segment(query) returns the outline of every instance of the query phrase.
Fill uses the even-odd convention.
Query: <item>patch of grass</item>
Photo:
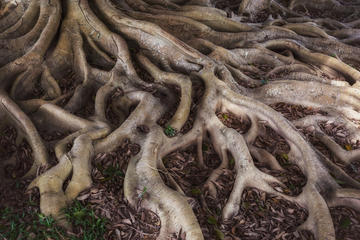
[[[121,178],[125,177],[125,176],[124,172],[123,172],[118,164],[117,164],[114,166],[111,165],[106,168],[103,167],[99,164],[97,167],[99,171],[100,171],[104,178],[100,181],[105,182],[110,181],[117,178],[117,177],[121,177]]]
[[[76,229],[81,230],[82,236],[68,235],[65,230],[58,226],[56,224],[55,220],[50,216],[46,216],[34,210],[27,210],[28,208],[21,212],[11,208],[0,208],[0,239],[16,240],[17,239],[44,240],[43,239],[61,240],[65,239],[76,240],[84,239],[85,240],[91,240],[104,239],[104,235],[106,231],[106,219],[97,217],[94,212],[77,201],[73,204],[64,210],[68,221],[73,224]]]
[[[223,232],[217,228],[215,228],[214,231],[215,231],[216,239],[220,240],[224,240],[225,238],[225,236]]]
[[[105,218],[97,217],[92,209],[82,205],[79,201],[75,201],[72,205],[65,209],[65,215],[68,221],[72,223],[74,227],[82,230],[81,232],[83,233],[81,238],[85,240],[91,240],[104,239],[104,235],[106,231],[106,224],[107,220]],[[76,238],[70,238],[75,239]]]
[[[224,233],[218,228],[219,226],[219,224],[216,217],[212,216],[208,216],[207,221],[208,224],[212,225],[215,236],[217,240],[223,240],[225,237]]]
[[[340,228],[346,228],[350,227],[351,223],[351,222],[350,218],[346,216],[346,217],[343,218],[340,223]]]
[[[3,239],[10,239],[8,240],[17,239],[55,239],[53,240],[68,239],[66,236],[65,231],[59,227],[55,226],[55,220],[51,217],[47,217],[34,211],[30,212],[25,211],[21,212],[17,212],[11,208],[0,209],[0,237]]]
[[[217,225],[218,224],[217,220],[214,216],[210,216],[207,218],[207,222],[212,225]]]

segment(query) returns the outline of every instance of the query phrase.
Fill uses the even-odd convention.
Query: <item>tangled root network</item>
[[[210,141],[222,163],[211,172],[203,187],[215,198],[217,194],[217,181],[233,160],[235,177],[233,188],[221,212],[223,220],[239,215],[242,193],[249,187],[284,198],[308,210],[308,218],[299,228],[311,231],[317,240],[335,240],[335,229],[328,207],[347,206],[360,211],[360,183],[311,144],[300,129],[310,130],[337,158],[343,166],[350,165],[360,157],[360,150],[345,148],[326,133],[319,123],[330,121],[346,127],[353,139],[359,139],[360,103],[360,6],[356,0],[245,0],[241,1],[205,0],[0,0],[0,131],[10,125],[18,130],[17,142],[25,138],[32,150],[33,164],[24,177],[33,179],[28,188],[38,188],[40,192],[40,209],[43,214],[54,217],[60,226],[70,228],[61,210],[78,197],[79,193],[92,186],[92,161],[95,155],[113,151],[126,139],[140,146],[140,151],[129,161],[123,187],[126,200],[134,206],[138,203],[139,191],[146,188],[146,194],[142,194],[141,207],[155,212],[162,222],[158,239],[168,239],[172,234],[182,232],[186,239],[201,240],[204,236],[188,198],[174,178],[166,185],[160,174],[166,172],[162,159],[171,152],[197,145],[197,165],[205,170],[202,141]],[[284,184],[273,176],[258,169],[254,162],[254,158],[277,170],[282,169],[273,153],[255,145],[255,139],[265,133],[264,128],[270,128],[284,139],[290,150],[286,158],[300,169],[307,179],[298,196],[289,195],[275,187]],[[310,115],[291,121],[269,106],[279,102],[318,109],[322,114]],[[218,112],[225,112],[249,122],[250,126],[244,133],[225,125],[218,117]],[[55,130],[64,135],[50,148],[41,132]],[[200,83],[204,86],[203,96],[194,96],[194,85]],[[200,97],[196,112],[191,111],[194,97]],[[167,122],[161,126],[158,119],[170,114]],[[4,169],[11,160],[0,162],[0,172]],[[90,114],[83,110],[88,106],[92,109]],[[227,4],[227,9],[218,7]]]

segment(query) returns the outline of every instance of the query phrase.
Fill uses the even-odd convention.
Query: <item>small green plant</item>
[[[346,184],[345,183],[345,182],[341,180],[335,178],[335,181],[340,185]]]
[[[290,183],[289,185],[289,189],[292,191],[293,191],[297,188],[296,187],[294,184]]]
[[[68,221],[72,223],[74,227],[81,229],[83,233],[82,238],[83,239],[91,240],[104,239],[104,235],[106,231],[106,224],[107,220],[105,218],[97,217],[92,209],[82,205],[79,201],[75,201],[72,205],[65,210],[65,215]]]
[[[224,113],[223,115],[223,119],[226,120],[230,117],[228,115]]]
[[[214,216],[210,216],[207,218],[207,222],[212,225],[217,225],[217,223],[218,223],[216,218]]]
[[[290,161],[289,162],[289,158],[288,154],[284,153],[280,155],[283,160],[282,165],[285,167],[291,166],[292,165]]]
[[[30,198],[29,199],[28,204],[31,206],[38,206],[38,203],[37,203]]]
[[[202,150],[205,151],[207,151],[209,149],[208,145],[204,144],[202,146]]]
[[[117,177],[125,177],[125,175],[123,171],[121,170],[119,165],[117,164],[114,166],[111,165],[106,168],[104,168],[100,165],[97,166],[98,170],[100,171],[104,178],[104,179],[100,180],[104,182],[110,181]]]
[[[229,163],[231,167],[234,166],[235,162],[234,158],[230,158]]]
[[[201,190],[199,188],[195,188],[191,190],[192,195],[197,196],[201,195]]]
[[[215,227],[214,229],[216,237],[216,239],[220,240],[224,240],[225,238],[225,236],[223,232],[217,228]]]
[[[13,209],[9,208],[0,209],[0,233],[1,239],[52,239],[56,240],[65,239],[72,239],[64,237],[66,236],[63,229],[55,225],[55,221],[52,217],[37,213],[36,211],[29,211],[17,212]]]
[[[142,199],[147,190],[147,189],[145,186],[142,191],[139,193],[138,198],[141,199]]]
[[[264,206],[258,205],[260,211],[262,212],[266,212],[266,208],[262,207]]]
[[[208,216],[207,220],[208,224],[213,225],[214,232],[216,237],[216,239],[221,240],[223,240],[225,237],[224,233],[218,228],[220,226],[218,226],[219,224],[217,220],[214,216]]]
[[[340,223],[340,227],[343,228],[347,228],[351,225],[351,221],[349,217],[348,218],[347,216],[343,218]]]
[[[173,137],[175,136],[177,131],[173,127],[169,126],[167,126],[164,131],[165,135],[170,136],[168,137]]]
[[[15,184],[15,188],[18,189],[22,189],[24,187],[22,183],[18,180],[17,180]]]
[[[281,155],[284,160],[288,161],[289,159],[288,155],[285,153]]]
[[[47,227],[52,227],[55,222],[55,220],[50,216],[45,216],[45,215],[40,213],[39,215],[38,213],[38,219],[40,224]]]

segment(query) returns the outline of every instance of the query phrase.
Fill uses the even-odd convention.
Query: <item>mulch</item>
[[[124,197],[123,188],[123,183],[125,174],[130,157],[138,153],[141,147],[126,140],[113,152],[97,154],[93,162],[94,167],[92,172],[93,186],[89,189],[81,193],[77,199],[84,206],[95,211],[96,216],[107,219],[107,232],[103,239],[138,239],[155,240],[159,233],[161,224],[160,220],[156,214],[150,211],[141,208],[140,205],[133,207],[128,204]],[[34,222],[34,216],[40,215],[39,202],[39,193],[36,188],[25,193],[27,187],[30,183],[30,180],[24,180],[20,178],[21,174],[25,172],[20,168],[13,168],[11,172],[6,176],[7,180],[7,184],[0,184],[0,209],[2,212],[11,208],[14,212],[12,213],[24,216],[21,221],[30,225]],[[13,146],[16,136],[16,130],[12,128],[7,128],[4,135],[0,136],[0,145],[3,149],[6,146]],[[5,153],[8,157],[15,151],[21,157],[22,163],[31,161],[31,154],[27,153],[24,148],[9,147]],[[53,140],[62,137],[63,133],[54,132],[52,133],[43,133],[46,139]],[[73,233],[67,233],[81,238],[82,228],[75,228]],[[0,219],[0,225],[8,225],[7,219]]]
[[[261,239],[314,239],[314,236],[310,232],[304,231],[297,231],[297,227],[304,223],[308,215],[307,211],[299,206],[280,197],[271,195],[253,188],[248,188],[243,192],[240,213],[231,220],[231,223],[227,222],[222,226],[225,231],[228,232],[232,239],[252,240]]]
[[[348,174],[353,178],[360,181],[360,161],[355,161],[350,164],[346,166],[345,164],[338,160],[336,156],[321,142],[316,137],[312,127],[307,128],[297,128],[313,146],[329,159],[344,170]],[[360,140],[350,138],[350,134],[349,130],[342,125],[338,125],[331,121],[326,122],[319,122],[318,124],[324,133],[329,136],[345,150],[349,151],[354,150],[360,148]],[[284,117],[291,121],[297,120],[306,116],[319,114],[322,115],[327,115],[327,113],[318,109],[314,109],[309,107],[304,107],[299,105],[295,105],[284,103],[278,103],[270,105],[270,106],[279,112],[283,114]]]
[[[163,161],[168,171],[178,183],[188,197],[189,201],[199,221],[206,239],[269,239],[315,239],[311,233],[304,231],[297,231],[296,228],[304,222],[308,214],[306,210],[295,204],[278,197],[267,194],[254,188],[247,188],[243,193],[240,212],[230,220],[224,222],[221,218],[221,212],[231,192],[236,174],[232,167],[225,169],[216,183],[217,195],[215,199],[210,196],[208,190],[202,187],[211,172],[220,165],[220,160],[209,142],[203,144],[204,159],[207,169],[198,168],[196,150],[194,146],[184,150],[175,152],[165,157]],[[161,224],[160,220],[155,213],[142,209],[138,206],[133,207],[128,204],[123,195],[123,181],[129,159],[139,151],[140,146],[126,141],[114,152],[98,154],[93,162],[94,168],[92,172],[94,183],[92,188],[80,194],[78,201],[95,211],[96,215],[108,219],[106,239],[155,239],[159,232]],[[275,186],[274,189],[289,195],[298,195],[307,180],[297,167],[289,163],[287,155],[289,148],[285,140],[268,126],[264,126],[264,135],[258,137],[255,142],[256,146],[265,149],[274,155],[286,171],[278,172],[269,169],[254,159],[256,166],[261,170],[276,177],[286,185],[286,190]],[[18,178],[23,168],[19,167],[14,169],[15,177],[10,185],[0,185],[0,191],[9,193],[0,197],[1,206],[11,207],[23,211],[39,213],[39,196],[36,189],[25,195],[25,189],[29,182]],[[349,208],[330,208],[338,239],[355,239],[360,230],[359,213]],[[7,127],[0,138],[0,146],[7,151],[0,152],[5,156],[10,156],[15,151],[23,162],[29,162],[31,155],[26,148],[26,143],[15,147],[16,132],[15,128]],[[342,126],[338,126],[331,122],[324,122],[319,125],[327,135],[333,137],[342,147],[355,149],[359,147],[359,141],[348,140],[349,132]],[[308,115],[322,113],[315,109],[279,103],[271,106],[292,121]],[[238,117],[230,113],[218,112],[217,115],[224,124],[235,129],[243,134],[247,132],[251,124],[249,120],[243,117]],[[50,142],[54,142],[63,137],[64,133],[54,132],[52,133],[42,133],[43,138]],[[333,159],[332,154],[318,146],[320,144],[312,142],[316,147],[325,154]],[[186,239],[183,233],[175,234],[172,239]],[[165,175],[161,174],[165,182],[168,182]],[[75,235],[81,233],[81,229],[77,229]],[[32,221],[28,216],[24,221]],[[8,174],[8,178],[13,179],[12,175]],[[358,176],[349,174],[355,178]]]
[[[163,162],[168,172],[188,197],[188,201],[198,219],[204,235],[205,239],[214,239],[214,229],[210,222],[208,224],[208,218],[214,218],[209,206],[208,207],[205,199],[208,195],[208,190],[203,188],[205,182],[215,168],[219,166],[220,161],[211,144],[205,142],[202,147],[204,154],[204,162],[208,168],[203,169],[199,167],[198,162],[197,151],[195,146],[190,147],[181,151],[177,151],[170,154],[163,158]],[[165,183],[169,184],[168,186],[172,188],[166,175],[163,172],[161,175]],[[219,198],[217,198],[210,202],[213,207],[217,205]],[[228,182],[226,185],[231,186],[232,184]],[[217,212],[220,213],[220,207]]]
[[[336,239],[353,240],[358,239],[358,237],[360,233],[360,214],[354,210],[350,208],[346,207],[338,207],[334,208],[330,208],[330,212],[334,223],[336,235]]]
[[[288,154],[290,150],[289,146],[283,138],[272,129],[265,125],[265,134],[262,136],[258,136],[254,142],[254,146],[267,150],[270,153],[277,159],[279,163],[284,169],[284,171],[273,170],[269,168],[264,164],[255,159],[255,165],[261,170],[275,177],[283,183],[285,184],[286,188],[281,187],[277,185],[274,189],[288,195],[294,196],[298,195],[302,192],[302,188],[306,183],[306,178],[298,166],[297,166],[290,161]]]
[[[307,232],[297,232],[296,227],[300,225],[306,220],[307,214],[306,210],[277,196],[271,196],[256,189],[246,189],[243,194],[241,209],[238,215],[224,222],[221,217],[221,212],[229,197],[233,186],[236,174],[232,169],[234,163],[230,160],[230,169],[224,169],[222,174],[215,183],[217,192],[216,198],[210,197],[208,190],[202,186],[210,174],[220,163],[220,161],[211,145],[207,143],[203,145],[204,158],[207,168],[201,169],[197,163],[197,153],[195,147],[190,147],[181,151],[177,151],[166,156],[163,160],[164,164],[168,171],[189,198],[188,200],[194,211],[198,219],[204,235],[205,239],[247,239],[313,239],[311,233]],[[161,173],[164,181],[170,185],[166,175]],[[226,119],[228,121],[234,120],[233,115],[227,114],[231,116]],[[293,173],[289,173],[288,178],[294,178]],[[226,113],[218,113],[220,117]]]
[[[333,220],[337,239],[346,239],[353,240],[358,238],[360,226],[360,213],[348,207],[337,207],[335,208],[330,208],[331,215]],[[322,143],[315,136],[312,128],[299,128],[299,130],[311,144],[325,156],[341,168],[350,176],[355,180],[360,181],[360,161],[355,161],[347,166],[346,166],[335,157],[333,153]],[[351,139],[349,130],[342,125],[338,125],[331,121],[320,122],[319,125],[323,132],[332,138],[336,142],[346,150],[348,151],[360,148],[360,141],[356,139]],[[284,115],[288,120],[296,120],[306,116],[316,114],[327,115],[327,114],[316,109],[314,109],[297,105],[293,105],[281,103],[271,105],[273,108]],[[341,185],[345,184],[340,181],[336,180]]]
[[[310,107],[306,107],[299,105],[295,105],[282,102],[271,104],[269,106],[278,112],[282,113],[282,115],[290,121],[292,121],[297,120],[309,115],[314,115],[318,114],[323,115],[327,115],[327,113],[323,111],[318,109],[314,109]]]
[[[191,93],[192,98],[189,116],[183,127],[178,131],[182,134],[185,134],[191,130],[193,126],[194,122],[196,118],[196,114],[199,107],[200,102],[204,93],[205,89],[204,83],[201,81],[196,80],[192,82],[192,95]],[[174,106],[168,106],[168,109],[157,122],[158,124],[164,128],[168,127],[167,124],[174,115],[180,102],[180,98],[181,90],[177,87],[173,87],[169,88],[177,95],[177,100]]]
[[[225,126],[235,129],[238,132],[242,134],[246,133],[250,128],[251,127],[251,123],[249,119],[244,117],[240,117],[228,112],[217,112],[216,114],[217,116]]]
[[[156,239],[160,230],[160,220],[156,214],[150,211],[141,208],[140,205],[134,207],[129,205],[124,196],[123,187],[125,175],[128,163],[131,157],[139,152],[140,146],[129,141],[125,140],[115,151],[108,153],[101,153],[96,156],[93,162],[94,167],[92,171],[93,186],[79,195],[78,200],[84,205],[88,206],[93,209],[96,215],[107,219],[107,231],[105,239],[144,239],[149,240]]]
[[[232,15],[232,13],[238,13],[239,6],[241,2],[241,0],[215,0],[214,3],[216,8],[224,10],[228,15],[230,18]]]
[[[301,189],[306,183],[306,178],[297,166],[289,163],[287,154],[290,150],[284,139],[269,127],[265,125],[265,134],[257,138],[254,145],[260,148],[263,148],[274,155],[285,170],[285,172],[276,171],[268,169],[268,167],[254,159],[255,165],[261,170],[276,177],[288,187],[285,189],[274,185],[275,190],[282,192],[289,195],[295,196],[301,193]],[[341,207],[330,208],[336,232],[337,239],[357,239],[358,233],[360,226],[359,222],[360,214],[351,208]],[[341,146],[346,150],[358,149],[360,146],[360,140],[349,139],[350,132],[343,126],[335,124],[331,121],[318,123],[324,133],[331,137]],[[272,232],[258,224],[257,216],[253,218],[251,223],[260,229],[253,229],[248,233],[242,229],[241,234],[236,236],[243,237],[240,239],[274,239],[284,237],[284,239],[314,239],[314,236],[309,232],[299,232],[287,233],[283,232],[275,237],[271,234],[270,237],[261,234]],[[312,133],[309,129],[299,129],[304,135],[318,150],[345,170],[350,176],[359,181],[360,162],[356,161],[346,167],[340,162],[336,158]],[[327,115],[327,113],[320,110],[302,106],[283,103],[269,105],[291,121],[297,120],[306,116],[318,114],[323,115]],[[235,129],[242,134],[246,132],[250,124],[242,118],[233,115],[229,113],[217,113],[219,119],[227,126]],[[302,216],[306,219],[306,211],[297,206],[296,210],[301,210],[305,211]],[[265,222],[270,222],[277,218],[272,218]],[[225,232],[234,232],[228,228]],[[256,202],[251,201],[252,204],[256,206]],[[245,214],[242,210],[240,214]],[[292,226],[297,226],[294,222]],[[260,191],[255,189],[256,193]]]
[[[1,161],[5,161],[11,158],[14,159],[5,166],[3,166],[5,170],[5,178],[15,179],[24,176],[31,167],[33,161],[32,154],[32,150],[30,146],[24,138],[18,145],[16,144],[17,132],[15,128],[8,126],[3,131],[0,135],[0,157]]]
[[[4,159],[5,158],[9,158],[16,150],[16,144],[15,144],[17,133],[16,129],[13,127],[8,126],[1,132],[0,137],[0,157]]]
[[[349,176],[358,181],[360,181],[360,161],[354,161],[350,164],[346,165],[342,162],[328,149],[326,145],[325,145],[317,139],[312,129],[306,128],[299,129],[305,136],[308,141],[318,150],[325,156],[334,163],[345,171]],[[324,131],[328,136],[332,137],[335,142],[336,142],[346,150],[351,151],[351,150],[359,148],[359,140],[352,140],[346,137],[348,133],[344,128],[338,125],[334,125],[333,123],[329,122],[319,124]],[[343,183],[341,181],[337,180],[340,185]]]
[[[264,125],[263,127],[265,134],[257,137],[253,145],[266,150],[274,156],[275,156],[278,161],[285,171],[272,170],[264,163],[258,161],[258,159],[254,158],[254,162],[256,167],[257,167],[262,171],[275,177],[287,186],[287,188],[283,188],[275,185],[276,190],[286,194],[294,196],[299,194],[302,192],[302,188],[306,183],[306,178],[299,168],[294,164],[292,164],[289,160],[288,154],[290,150],[290,147],[282,137],[269,127]],[[217,115],[222,122],[228,127],[232,128],[243,134],[247,132],[251,125],[249,119],[237,117],[230,113],[218,113]]]

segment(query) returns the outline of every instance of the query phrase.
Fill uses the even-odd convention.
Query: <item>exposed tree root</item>
[[[88,1],[32,0],[2,1],[0,7],[0,131],[5,124],[16,128],[19,139],[25,138],[31,147],[34,161],[32,167],[24,177],[36,177],[28,188],[40,188],[40,207],[43,214],[53,216],[58,223],[66,228],[71,228],[64,218],[63,208],[69,204],[83,191],[91,187],[92,160],[96,154],[113,151],[127,138],[141,147],[129,162],[124,183],[124,194],[130,205],[151,210],[159,216],[161,223],[159,239],[167,239],[170,235],[184,233],[187,239],[196,240],[205,239],[185,192],[163,165],[162,159],[167,154],[197,144],[198,167],[204,170],[203,141],[210,141],[221,162],[212,170],[202,187],[213,199],[218,196],[217,182],[232,165],[235,176],[233,188],[221,211],[224,222],[239,214],[243,192],[248,188],[254,188],[295,203],[308,210],[308,218],[300,228],[311,231],[318,240],[335,240],[335,231],[328,206],[346,205],[360,211],[360,184],[314,148],[295,127],[311,128],[317,138],[346,165],[359,160],[360,150],[346,150],[322,131],[319,122],[332,120],[342,124],[352,132],[352,137],[358,139],[360,135],[359,129],[350,121],[360,120],[360,70],[345,62],[357,61],[360,54],[359,41],[359,21],[354,19],[360,12],[359,5],[344,6],[335,0],[291,1],[286,5],[281,1],[242,1],[237,12],[229,16],[225,11],[214,8],[215,1],[205,0],[180,1],[176,0],[126,0],[122,1],[102,0]],[[267,127],[280,136],[290,149],[283,157],[300,169],[308,181],[297,196],[286,194],[275,186],[286,186],[275,177],[258,169],[253,159],[277,171],[285,171],[275,155],[275,151],[260,148],[255,144],[258,137],[265,134]],[[277,111],[266,105],[280,102],[315,108],[328,114],[307,116],[290,122]],[[53,128],[62,133],[70,133],[54,144],[53,151],[58,162],[54,165],[49,165],[47,145],[38,133]],[[219,111],[243,120],[239,129],[232,128],[219,119]],[[320,8],[339,16],[350,15],[339,19],[313,18],[305,16],[302,11],[309,15]],[[205,87],[203,96],[193,96],[194,83],[201,81]],[[163,128],[157,123],[161,116],[174,112]],[[192,100],[199,97],[196,116],[192,116]],[[159,173],[166,175],[175,191],[165,184]],[[342,188],[335,180],[340,179],[353,188]],[[70,73],[74,73],[70,83],[61,82]],[[179,92],[179,99],[174,98],[174,88]],[[85,107],[93,103],[91,112]],[[189,118],[195,119],[189,128]],[[184,127],[191,129],[183,133]],[[226,120],[228,115],[221,116]]]

